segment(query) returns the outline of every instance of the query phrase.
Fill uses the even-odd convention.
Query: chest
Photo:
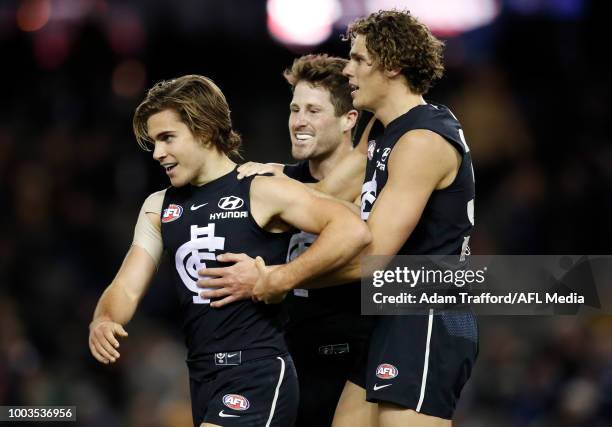
[[[229,250],[233,241],[238,241],[237,237],[248,233],[251,225],[248,201],[239,191],[217,192],[194,191],[175,194],[166,197],[163,205],[161,222],[162,228],[162,236],[165,248],[175,252],[181,248],[192,250],[211,252],[225,251]]]

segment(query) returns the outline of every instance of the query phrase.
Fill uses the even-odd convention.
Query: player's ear
[[[401,68],[393,68],[395,69],[388,70],[384,70],[384,73],[387,78],[393,78],[401,74]]]
[[[352,130],[355,126],[357,122],[358,116],[358,111],[353,109],[348,112],[344,114],[343,119],[343,124],[342,122],[343,128],[342,127],[343,133],[344,132]]]

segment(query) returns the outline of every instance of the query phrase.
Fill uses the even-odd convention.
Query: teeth
[[[173,164],[168,164],[162,165],[165,169],[167,171],[173,167],[177,165],[177,163],[171,163]]]
[[[296,139],[301,140],[299,141],[307,140],[313,138],[313,136],[309,134],[300,134],[296,133],[295,135]]]

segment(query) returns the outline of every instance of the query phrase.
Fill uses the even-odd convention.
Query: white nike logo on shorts
[[[194,211],[208,204],[209,203],[203,203],[205,204],[197,205],[198,206],[194,205],[191,206],[191,210]]]
[[[223,410],[221,410],[218,415],[221,417],[240,417],[240,415],[225,414]]]
[[[373,388],[374,391],[380,390],[380,389],[391,386],[392,385],[394,384],[389,384],[378,386],[376,383]]]

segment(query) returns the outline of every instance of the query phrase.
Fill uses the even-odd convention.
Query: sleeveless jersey
[[[309,319],[345,312],[359,314],[360,310],[360,283],[351,283],[343,285],[317,289],[295,289],[286,296],[285,303],[289,319],[288,328],[293,327]],[[298,231],[291,236],[286,259],[288,263],[305,251],[318,237],[314,234]],[[283,171],[287,176],[304,183],[315,183],[319,181],[311,175],[308,160],[292,165],[286,165]]]
[[[469,237],[474,224],[474,207],[475,187],[471,156],[458,120],[447,107],[430,103],[416,106],[403,115],[393,120],[385,129],[383,135],[374,140],[370,140],[368,146],[368,158],[364,183],[361,194],[361,217],[366,221],[377,198],[387,182],[388,176],[387,162],[396,143],[407,132],[417,129],[425,129],[435,132],[447,140],[463,157],[456,177],[448,188],[433,191],[417,225],[410,236],[399,250],[397,255],[415,255],[419,254],[438,255],[447,255],[460,254],[462,262],[469,253]]]
[[[271,233],[262,229],[252,217],[250,207],[250,188],[253,177],[238,181],[236,170],[200,187],[188,185],[178,188],[171,187],[167,189],[163,204],[161,224],[163,243],[175,265],[174,278],[179,297],[183,320],[183,329],[188,350],[188,362],[197,361],[216,353],[244,350],[256,350],[264,354],[277,354],[286,352],[279,316],[280,306],[254,303],[250,300],[235,302],[220,308],[210,308],[210,300],[198,296],[203,289],[197,287],[196,282],[200,278],[197,271],[205,267],[221,267],[227,264],[216,262],[215,257],[223,252],[245,253],[252,257],[261,256],[267,265],[284,263],[290,233]]]

